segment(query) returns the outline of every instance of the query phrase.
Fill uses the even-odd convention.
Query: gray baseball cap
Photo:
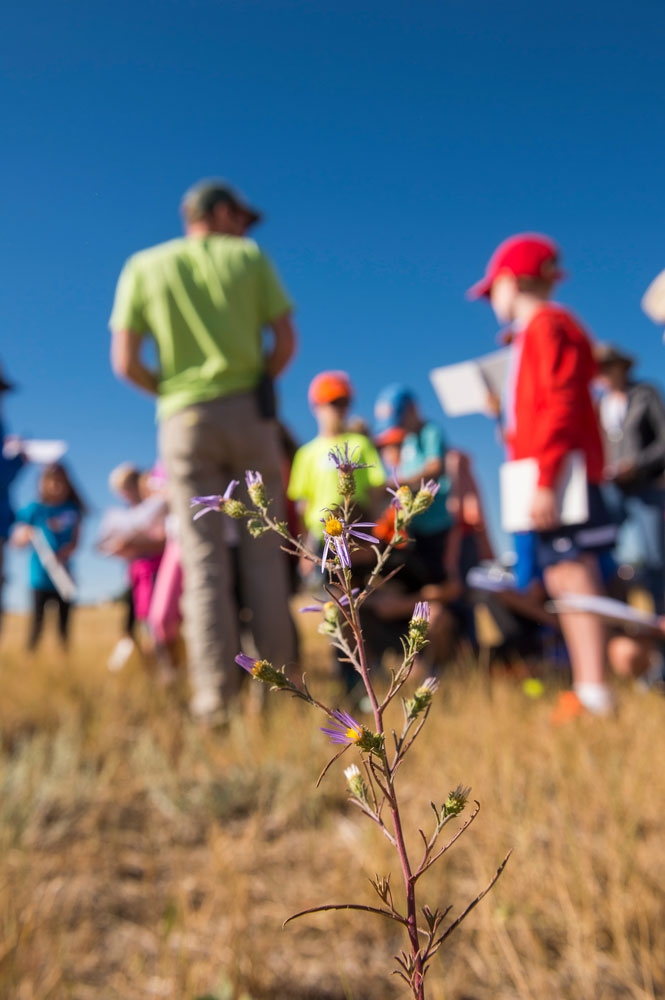
[[[250,226],[262,221],[263,214],[249,203],[247,199],[236,189],[223,179],[205,179],[198,182],[188,189],[181,202],[181,210],[183,215],[187,220],[192,221],[209,215],[216,204],[223,202],[227,203],[240,210],[248,216]]]
[[[599,343],[594,346],[594,354],[596,362],[600,368],[614,364],[621,364],[628,369],[632,367],[635,363],[635,359],[631,356],[615,345],[610,343]]]

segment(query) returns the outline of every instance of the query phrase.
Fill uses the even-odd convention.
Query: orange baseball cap
[[[392,445],[401,445],[407,435],[407,431],[400,427],[387,428],[382,434],[377,435],[374,439],[375,444],[379,447],[382,447]]]
[[[468,290],[466,294],[468,298],[473,300],[489,296],[492,284],[503,272],[518,277],[541,278],[554,281],[562,279],[566,275],[559,267],[560,251],[555,242],[546,236],[534,233],[521,233],[513,236],[502,242],[494,252],[487,266],[485,276]]]
[[[353,391],[350,379],[347,373],[343,371],[324,371],[314,377],[310,384],[308,391],[308,399],[310,406],[325,405],[341,400],[346,400],[350,402],[353,396]]]

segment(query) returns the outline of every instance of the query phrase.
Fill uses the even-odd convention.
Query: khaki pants
[[[233,659],[240,650],[237,608],[233,592],[231,561],[223,533],[223,514],[209,513],[194,521],[189,498],[223,493],[231,479],[241,480],[234,496],[246,502],[245,470],[257,470],[263,475],[273,514],[283,520],[284,506],[281,468],[282,452],[275,421],[260,419],[253,393],[244,393],[188,407],[162,422],[160,433],[160,449],[167,468],[172,507],[179,521],[184,576],[184,618],[192,692],[192,710],[200,715],[213,710],[236,693],[242,673]],[[245,602],[252,612],[252,628],[259,655],[279,667],[295,659],[295,633],[289,610],[287,565],[279,537],[271,532],[253,540],[240,521],[240,583]]]

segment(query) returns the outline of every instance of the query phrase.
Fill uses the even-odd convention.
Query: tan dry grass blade
[[[26,622],[10,618],[0,650],[0,1000],[121,1000],[158,997],[186,1000],[208,993],[222,1000],[394,1000],[405,995],[399,983],[386,977],[403,942],[399,928],[356,912],[304,918],[282,932],[287,915],[330,899],[354,898],[361,906],[375,899],[367,879],[389,871],[394,853],[374,826],[348,804],[341,763],[332,768],[318,791],[314,784],[330,752],[314,714],[292,699],[270,698],[265,716],[240,711],[225,736],[200,731],[186,719],[184,689],[167,695],[157,689],[136,660],[116,675],[104,666],[117,634],[116,608],[78,611],[73,654],[66,662],[49,646],[31,663],[20,650]],[[617,720],[580,719],[558,731],[548,725],[548,698],[533,702],[508,682],[494,682],[491,702],[483,678],[466,662],[466,674],[445,677],[427,725],[400,777],[409,830],[428,829],[433,794],[445,795],[461,781],[484,806],[472,828],[422,880],[421,899],[450,910],[453,921],[487,883],[510,847],[514,856],[501,879],[434,959],[428,977],[428,1000],[644,1000],[665,997],[665,861],[662,808],[665,797],[665,700],[623,688]],[[309,684],[333,690],[327,649],[308,616],[300,616]]]

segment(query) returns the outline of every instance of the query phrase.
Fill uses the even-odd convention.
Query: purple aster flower
[[[239,485],[239,481],[235,480],[231,480],[223,495],[215,495],[192,497],[190,500],[190,507],[202,505],[202,509],[194,515],[193,520],[195,520],[210,512],[217,512],[221,511],[223,503],[230,499],[235,488]]]
[[[324,530],[325,542],[322,557],[322,569],[325,569],[327,559],[329,550],[332,547],[342,566],[351,566],[350,556],[344,535],[344,523],[342,519],[338,518],[331,514],[328,518],[320,520],[324,525]]]
[[[322,727],[321,731],[327,735],[333,743],[344,744],[348,745],[357,744],[363,739],[363,735],[365,731],[364,727],[358,723],[347,713],[343,711],[333,711],[332,714],[336,721],[332,728],[326,728]]]
[[[249,673],[253,675],[254,669],[257,663],[257,660],[243,653],[239,653],[235,658],[235,662],[241,667]]]
[[[427,691],[431,695],[435,694],[439,688],[439,682],[437,678],[433,676],[428,676],[423,682],[416,691],[417,695]]]
[[[412,507],[412,514],[417,515],[428,509],[433,502],[440,488],[440,483],[430,478],[427,482],[421,481],[421,486],[414,499]]]
[[[426,643],[430,620],[430,607],[428,601],[416,602],[412,616],[409,623],[408,635],[411,648],[418,653]]]
[[[278,670],[268,661],[259,659],[259,661],[243,653],[239,653],[235,658],[235,662],[245,670],[255,679],[271,686],[282,689],[296,690],[293,684],[286,676],[284,670]]]
[[[360,450],[356,447],[350,451],[348,440],[343,446],[339,445],[331,449],[328,454],[329,458],[335,466],[338,472],[338,491],[342,497],[349,499],[355,494],[356,490],[355,474],[357,470],[370,468],[369,464],[356,459],[356,454]]]
[[[418,622],[422,621],[428,623],[430,622],[430,609],[429,602],[425,601],[415,603],[415,605],[411,620]]]
[[[358,461],[354,457],[358,451],[358,447],[354,448],[350,453],[349,448],[349,443],[345,442],[344,446],[336,446],[329,451],[329,457],[339,471],[343,473],[351,473],[356,470],[373,467],[369,464]]]
[[[375,526],[375,522],[354,522],[351,526],[342,519],[329,512],[329,517],[320,519],[324,527],[325,542],[322,557],[322,569],[325,569],[329,550],[332,547],[334,553],[343,567],[350,567],[351,562],[347,539],[351,537],[376,544],[376,537],[357,530],[359,528]]]
[[[438,492],[440,488],[440,483],[430,478],[427,482],[421,481],[421,490],[429,494],[434,498]]]
[[[364,726],[356,722],[348,713],[341,711],[332,711],[335,722],[332,728],[321,728],[323,732],[330,738],[331,742],[347,746],[354,745],[364,752],[373,753],[379,753],[383,750],[384,739],[382,734],[373,733]]]
[[[391,494],[393,498],[390,504],[399,510],[410,512],[413,499],[413,494],[410,488],[406,485],[400,485],[395,478],[395,489],[387,488],[387,492]]]

